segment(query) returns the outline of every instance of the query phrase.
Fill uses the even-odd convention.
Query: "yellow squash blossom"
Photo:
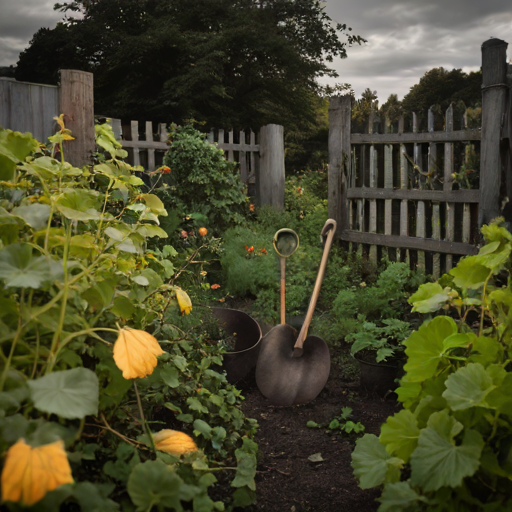
[[[52,118],[57,122],[61,129],[60,128],[60,133],[63,137],[63,140],[75,140],[75,138],[71,136],[71,132],[70,130],[65,128],[64,119],[63,121],[64,114],[61,114],[57,117]]]
[[[175,456],[179,456],[186,453],[197,451],[197,446],[191,437],[182,432],[168,429],[164,429],[153,435],[153,439],[157,450],[168,453]]]
[[[113,354],[114,360],[119,369],[123,372],[123,377],[126,379],[143,378],[152,373],[157,364],[157,356],[164,353],[156,339],[150,334],[144,331],[127,328],[124,328],[119,331],[119,335],[114,345]]]
[[[175,292],[179,307],[182,315],[189,315],[192,310],[192,305],[191,300],[187,293],[179,287],[175,287]]]
[[[2,495],[2,501],[20,502],[24,505],[30,506],[42,499],[47,493],[64,484],[73,483],[71,470],[64,447],[64,443],[60,440],[53,443],[33,448],[22,439],[9,448],[1,475]]]

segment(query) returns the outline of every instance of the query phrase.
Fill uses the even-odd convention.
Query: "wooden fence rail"
[[[419,118],[415,113],[409,121],[410,131],[405,131],[406,120],[402,116],[394,125],[388,118],[383,124],[385,133],[375,133],[378,123],[373,115],[369,116],[368,133],[351,133],[351,96],[331,98],[329,109],[329,214],[338,221],[340,238],[350,247],[376,262],[382,257],[409,262],[412,267],[423,268],[436,278],[453,267],[455,258],[476,253],[480,226],[502,213],[501,203],[506,203],[504,188],[512,192],[511,144],[512,108],[510,89],[512,76],[507,77],[506,42],[493,39],[482,44],[483,79],[482,128],[470,127],[467,112],[462,118],[462,126],[455,130],[453,105],[442,115],[432,107],[427,113],[425,131],[420,131]]]

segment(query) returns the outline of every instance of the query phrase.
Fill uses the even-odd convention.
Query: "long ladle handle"
[[[280,282],[280,314],[281,324],[286,324],[285,301],[285,285],[286,263],[286,258],[282,256],[279,257],[280,263],[280,269],[281,273]]]
[[[337,225],[336,221],[332,219],[328,219],[322,229],[321,236],[327,235],[324,245],[324,249],[322,258],[317,276],[311,298],[304,323],[294,346],[293,357],[300,357],[303,351],[303,347],[316,305],[320,290],[323,281],[329,253],[336,230]]]

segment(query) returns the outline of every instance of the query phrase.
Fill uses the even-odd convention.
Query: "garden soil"
[[[249,377],[245,382],[240,384],[245,396],[244,413],[258,421],[259,429],[256,437],[261,453],[256,476],[257,500],[255,505],[244,510],[252,512],[260,511],[321,512],[372,512],[377,510],[379,503],[374,500],[380,495],[377,490],[360,490],[353,474],[351,464],[351,454],[357,438],[355,434],[349,435],[331,431],[326,428],[310,428],[306,426],[307,422],[328,423],[336,416],[340,415],[342,407],[351,407],[353,411],[350,420],[363,423],[366,432],[379,435],[381,424],[391,415],[400,410],[394,393],[384,398],[360,394],[357,373],[350,369],[350,379],[345,374],[343,365],[335,364],[331,367],[331,373],[326,386],[315,400],[307,404],[289,407],[272,406],[256,387],[253,378]],[[312,463],[308,457],[320,453],[322,461]]]

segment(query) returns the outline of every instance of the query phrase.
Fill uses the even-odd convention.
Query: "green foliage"
[[[461,101],[468,107],[473,107],[478,105],[481,101],[481,92],[482,76],[481,71],[473,72],[468,74],[459,69],[448,70],[441,67],[428,70],[420,80],[418,84],[414,85],[409,92],[402,100],[402,106],[405,111],[410,112],[419,112],[426,113],[429,108],[433,105],[439,105],[443,113],[451,103],[457,103]]]
[[[382,320],[382,327],[378,327],[375,323],[369,322],[364,322],[360,331],[355,333],[349,334],[345,340],[352,343],[350,352],[352,356],[361,351],[371,352],[376,351],[375,360],[377,363],[395,357],[405,349],[403,343],[410,333],[411,329],[410,323],[393,318]]]
[[[303,125],[315,118],[319,77],[337,75],[328,65],[336,57],[346,58],[347,46],[364,41],[346,26],[332,21],[321,4],[315,0],[292,2],[280,0],[255,3],[251,0],[196,0],[192,3],[181,0],[142,0],[127,3],[123,0],[75,0],[58,5],[62,10],[81,13],[52,30],[41,30],[34,37],[28,49],[19,58],[16,79],[53,84],[58,69],[71,68],[94,72],[96,110],[118,118],[150,119],[160,122],[182,122],[192,118],[212,126],[244,128],[250,126],[255,130],[266,124]]]
[[[388,262],[379,274],[375,269],[365,268],[363,263],[354,255],[351,261],[347,262],[345,269],[347,276],[347,285],[339,290],[332,304],[332,323],[331,330],[339,337],[345,337],[347,341],[358,342],[353,353],[363,349],[370,349],[374,352],[378,350],[380,359],[390,356],[397,347],[400,351],[401,342],[408,330],[408,325],[415,320],[412,315],[408,315],[404,318],[404,309],[407,305],[407,299],[414,288],[425,280],[425,276],[421,272],[411,271],[406,263],[396,262]],[[367,280],[362,280],[366,273]]]
[[[510,498],[512,473],[509,461],[511,444],[512,412],[510,357],[512,345],[512,301],[510,256],[512,249],[512,236],[503,226],[500,218],[481,229],[486,242],[477,255],[462,259],[456,267],[434,284],[423,284],[409,300],[416,310],[431,315],[405,342],[407,359],[404,376],[397,391],[404,408],[382,424],[380,437],[366,434],[357,444],[352,457],[354,472],[363,488],[384,485],[379,511],[437,510],[441,511],[462,510],[480,511],[509,509],[512,505]],[[446,312],[453,312],[454,318],[447,316]]]
[[[352,414],[352,409],[349,407],[343,407],[340,414],[332,419],[329,423],[323,424],[319,424],[313,421],[308,421],[307,426],[311,428],[326,428],[330,431],[339,431],[346,434],[359,434],[364,432],[365,428],[363,424],[359,422],[356,423],[349,419]]]
[[[254,305],[254,312],[258,318],[272,323],[278,320],[279,306],[279,262],[271,242],[276,231],[284,227],[292,228],[299,234],[300,244],[294,255],[286,260],[286,308],[288,316],[300,315],[307,309],[322,253],[322,247],[320,241],[320,232],[327,218],[327,213],[322,205],[317,205],[313,212],[302,219],[294,217],[293,212],[278,212],[270,208],[261,208],[255,221],[247,225],[229,229],[224,234],[224,248],[220,258],[225,285],[229,293],[241,296],[250,295],[256,298]]]
[[[157,194],[162,198],[167,209],[176,211],[186,215],[194,214],[204,216],[209,227],[219,232],[224,230],[229,226],[240,223],[244,218],[244,214],[247,210],[247,199],[235,164],[226,160],[223,151],[208,143],[202,134],[191,126],[178,127],[173,125],[170,132],[170,145],[163,162],[171,168],[171,173],[163,179],[163,186],[156,190]]]
[[[213,321],[207,313],[182,316],[176,297],[176,285],[186,288],[196,303],[207,302],[209,287],[201,273],[208,263],[206,256],[218,251],[218,240],[207,237],[181,248],[150,242],[168,237],[158,222],[168,214],[158,195],[141,191],[142,181],[121,158],[126,155],[113,136],[109,124],[96,127],[98,145],[109,154],[99,153],[94,164],[78,169],[65,161],[61,144],[68,134],[64,127],[51,140],[46,152],[29,135],[3,130],[0,136],[0,174],[10,177],[0,184],[0,451],[4,453],[22,437],[33,448],[62,439],[73,468],[74,484],[61,486],[44,497],[33,509],[46,510],[80,506],[82,510],[148,510],[154,506],[161,510],[224,510],[224,502],[211,500],[208,493],[216,481],[213,471],[227,471],[231,477],[231,489],[222,489],[225,504],[253,501],[257,445],[251,440],[256,430],[256,421],[246,418],[239,407],[243,397],[219,370],[222,364],[222,339],[211,337]],[[137,382],[137,393],[113,360],[112,345],[119,333],[115,325],[144,330],[155,337],[164,350],[153,373]],[[152,431],[170,428],[196,436],[197,451],[179,458],[153,449],[141,425],[141,410]],[[193,268],[197,257],[201,268]]]

